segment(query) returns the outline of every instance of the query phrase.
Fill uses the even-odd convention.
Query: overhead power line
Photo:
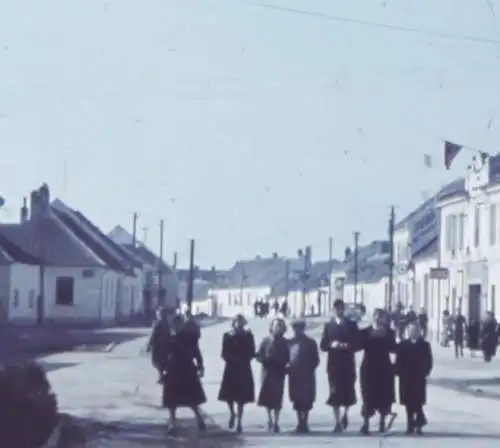
[[[466,41],[470,42],[492,44],[496,45],[500,44],[500,39],[495,39],[476,36],[472,36],[449,33],[431,31],[420,28],[414,28],[391,24],[340,16],[332,15],[315,11],[294,8],[269,4],[251,1],[246,1],[245,3],[264,8],[286,13],[307,16],[318,19],[347,23],[356,26],[361,26],[389,30],[397,32],[417,34],[429,37],[451,40]]]

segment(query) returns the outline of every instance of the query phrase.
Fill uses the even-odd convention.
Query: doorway
[[[468,284],[468,317],[469,321],[475,320],[476,321],[480,321],[481,315],[481,284]]]

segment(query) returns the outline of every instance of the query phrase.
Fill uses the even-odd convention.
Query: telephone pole
[[[136,246],[137,238],[137,229],[138,217],[138,213],[136,212],[133,213],[132,233],[132,245],[135,249]]]
[[[357,304],[358,300],[358,283],[359,263],[358,254],[359,242],[360,232],[355,231],[357,232],[354,232],[354,303]]]
[[[192,311],[192,305],[194,289],[194,282],[195,268],[194,264],[195,244],[195,240],[191,238],[190,243],[190,258],[189,273],[187,289],[187,295],[186,299],[188,311],[190,315]]]
[[[333,267],[333,238],[330,237],[328,246],[329,264],[328,286],[328,299],[326,313],[324,314],[328,315],[332,307],[332,286],[331,279]]]
[[[393,292],[394,283],[393,285],[394,268],[394,243],[395,221],[395,207],[391,206],[389,222],[389,270],[388,289],[387,306],[387,311],[392,312]]]
[[[163,267],[164,261],[163,263],[164,257],[164,221],[163,218],[160,222],[160,243],[159,254],[158,273],[157,271],[158,277],[158,300],[160,306],[165,306],[165,289],[163,286]]]

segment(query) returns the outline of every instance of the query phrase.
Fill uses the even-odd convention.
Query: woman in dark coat
[[[386,432],[386,418],[391,412],[392,405],[395,400],[395,387],[394,368],[390,356],[396,349],[396,339],[394,330],[389,328],[384,314],[381,310],[375,310],[372,326],[362,332],[362,347],[364,351],[363,359],[360,370],[361,391],[363,400],[362,410],[363,424],[361,431],[364,435],[369,433],[369,420],[377,411],[380,415],[379,432]]]
[[[170,329],[170,325],[168,321],[168,312],[163,308],[159,308],[156,313],[156,320],[153,326],[152,330],[146,349],[147,353],[151,353],[151,358],[153,366],[158,370],[159,376],[158,382],[161,383],[163,380],[164,371],[167,360],[169,342],[171,330]]]
[[[176,410],[180,407],[190,407],[195,414],[199,430],[205,430],[206,426],[202,417],[199,406],[207,401],[200,379],[204,373],[203,359],[198,344],[198,335],[186,326],[182,316],[176,315],[172,322],[173,335],[170,340],[168,351],[168,360],[165,371],[165,379],[163,383],[163,405],[170,411],[171,431],[175,434],[177,430]]]
[[[270,327],[270,335],[263,340],[257,353],[257,360],[262,364],[261,385],[257,405],[267,409],[268,415],[268,429],[276,432],[280,432],[279,422],[279,418],[283,403],[285,379],[289,362],[289,349],[287,340],[283,337],[286,331],[286,325],[284,320],[280,318],[276,318],[272,320]]]
[[[481,350],[482,350],[485,362],[490,362],[496,353],[498,342],[497,323],[493,313],[487,311],[485,318],[482,323],[480,332],[480,336]]]
[[[480,323],[474,319],[469,322],[467,326],[467,345],[470,351],[471,356],[474,356],[474,352],[480,349]]]
[[[225,363],[222,381],[218,397],[219,400],[227,403],[230,411],[229,428],[232,429],[236,423],[237,432],[242,433],[242,418],[245,404],[255,401],[254,382],[251,365],[251,361],[255,356],[255,344],[253,335],[251,331],[244,329],[247,322],[243,315],[239,314],[233,320],[232,325],[232,329],[223,335],[222,348],[222,352],[221,356]],[[237,408],[235,413],[235,403]]]
[[[308,422],[309,414],[312,408],[316,398],[316,370],[320,362],[318,348],[316,341],[305,334],[306,321],[300,320],[292,322],[292,327],[294,331],[294,337],[289,341],[290,347],[290,364],[288,377],[289,381],[288,385],[290,399],[297,414],[297,423],[296,432],[303,433],[309,432]]]
[[[426,402],[427,378],[431,371],[433,366],[433,358],[430,344],[422,337],[421,330],[417,323],[411,323],[407,330],[408,338],[399,343],[396,350],[396,372],[399,377],[399,391],[400,403],[405,406],[407,418],[407,433],[411,434],[415,432],[421,435],[423,427],[428,423],[422,408]]]
[[[328,354],[327,365],[327,372],[330,389],[330,393],[327,404],[333,407],[334,413],[335,423],[334,432],[340,432],[348,427],[348,409],[356,403],[355,385],[356,379],[355,353],[360,347],[360,332],[356,323],[346,318],[344,302],[339,299],[334,302],[334,317],[325,325],[320,344],[320,349]],[[343,408],[343,412],[341,416],[341,408]]]

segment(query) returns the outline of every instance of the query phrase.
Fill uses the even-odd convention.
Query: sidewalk
[[[111,353],[88,353],[70,352],[57,354],[42,358],[46,365],[63,365],[70,366],[49,372],[49,379],[58,397],[61,412],[69,414],[79,419],[93,439],[88,447],[124,447],[146,446],[153,447],[178,446],[175,441],[166,438],[167,412],[160,406],[161,396],[161,386],[157,384],[157,373],[151,365],[149,356],[142,351],[147,341],[145,336],[117,346]],[[219,353],[222,334],[228,327],[224,323],[203,328],[201,343],[206,365],[205,387],[208,401],[206,407],[210,414],[210,406],[214,402],[221,374],[221,365]],[[220,433],[219,425],[208,416],[208,433],[214,437],[201,439],[208,442],[202,446],[227,447],[237,445],[239,439],[235,436],[227,437]],[[197,431],[191,413],[183,410],[179,415],[183,427],[182,436],[190,437]]]

